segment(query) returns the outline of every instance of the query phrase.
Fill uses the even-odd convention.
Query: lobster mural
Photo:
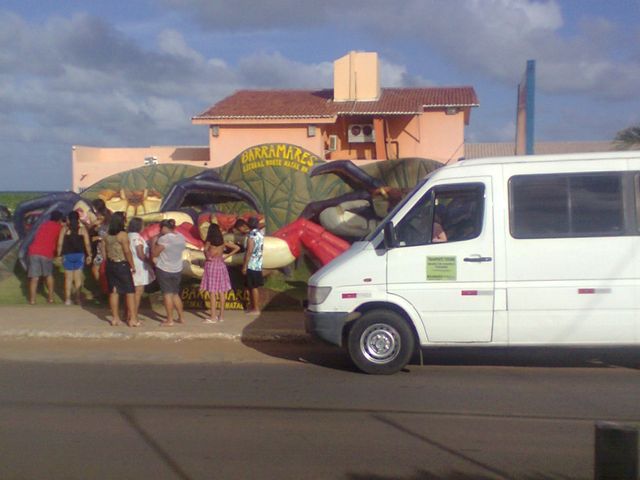
[[[111,211],[126,211],[129,217],[140,216],[146,224],[142,236],[148,238],[156,234],[159,220],[173,217],[188,245],[183,261],[185,275],[198,278],[202,275],[204,256],[202,251],[204,234],[211,222],[218,223],[229,240],[240,242],[239,233],[232,231],[237,218],[258,217],[266,231],[264,257],[264,269],[278,269],[290,264],[304,252],[319,265],[324,265],[349,248],[351,242],[367,235],[414,184],[427,173],[439,167],[439,163],[422,159],[411,159],[380,162],[361,168],[349,161],[324,162],[294,146],[273,148],[254,147],[250,158],[244,153],[228,164],[217,169],[188,169],[183,166],[161,165],[143,167],[106,179],[79,195],[71,192],[55,193],[22,203],[15,213],[16,226],[23,240],[20,249],[20,260],[24,262],[27,247],[40,222],[56,209],[66,213],[77,209],[85,221],[90,222],[95,214],[89,200],[101,197]],[[255,156],[273,151],[291,153],[291,159],[275,162]],[[227,260],[232,265],[242,263],[242,253]],[[27,228],[26,218],[38,217],[31,229]],[[294,162],[299,158],[302,168]]]

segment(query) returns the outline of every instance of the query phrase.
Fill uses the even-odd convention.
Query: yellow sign
[[[300,147],[289,144],[279,143],[277,144],[267,144],[252,147],[242,152],[240,159],[242,166],[242,172],[245,173],[258,169],[268,167],[283,167],[302,172],[306,174],[309,170],[319,158],[310,152]]]
[[[456,256],[427,256],[427,264],[426,268],[427,280],[434,281],[455,281],[457,278],[457,273]]]
[[[199,285],[192,285],[183,287],[181,293],[181,297],[185,309],[210,309],[211,303],[210,293],[206,291],[203,292],[199,291]],[[225,310],[243,310],[248,301],[249,295],[248,291],[244,288],[235,288],[226,293]]]

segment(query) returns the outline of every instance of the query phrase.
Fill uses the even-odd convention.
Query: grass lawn
[[[13,276],[8,276],[1,281],[0,286],[0,305],[28,305],[28,281],[25,270],[18,264],[16,265]],[[99,303],[99,290],[97,285],[92,277],[89,269],[85,269],[85,277],[84,286],[82,290],[84,299],[88,303]],[[54,267],[54,299],[55,303],[64,303],[64,276],[62,267],[59,265]],[[43,304],[47,302],[47,294],[42,279],[39,283],[36,302]]]
[[[24,201],[39,197],[47,193],[48,192],[0,192],[0,205],[3,205],[9,208],[9,210],[13,213],[18,205]]]
[[[302,303],[306,298],[307,280],[310,274],[305,264],[288,275],[277,271],[270,272],[266,278],[263,296],[269,301],[267,310],[295,310],[302,309]],[[26,273],[20,264],[16,263],[13,275],[4,275],[4,279],[0,280],[0,305],[28,305],[28,281]],[[83,295],[85,302],[108,307],[105,297],[101,294],[99,286],[93,278],[89,269],[84,269]],[[54,268],[54,298],[56,304],[62,304],[64,300],[64,274],[61,266],[57,264]],[[36,302],[43,305],[47,299],[45,288],[40,280]],[[233,285],[243,285],[243,278],[231,271]],[[183,282],[183,286],[192,284],[197,288],[199,281],[195,279],[187,279]]]

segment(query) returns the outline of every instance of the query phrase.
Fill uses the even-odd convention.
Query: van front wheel
[[[348,341],[348,349],[350,357],[358,369],[369,374],[393,374],[402,369],[409,361],[413,353],[415,340],[412,332],[404,319],[396,313],[388,310],[373,310],[364,314],[357,320],[349,332]]]

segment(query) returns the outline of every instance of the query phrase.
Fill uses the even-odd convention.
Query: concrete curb
[[[85,340],[156,340],[174,342],[194,340],[223,340],[243,342],[265,342],[298,343],[310,341],[310,336],[305,332],[302,312],[265,312],[258,317],[248,316],[241,312],[229,311],[225,316],[225,322],[211,325],[203,324],[204,315],[200,312],[185,311],[185,323],[165,328],[159,325],[164,316],[154,311],[141,311],[141,319],[144,323],[138,328],[130,328],[125,326],[111,327],[107,321],[109,313],[106,309],[94,310],[44,305],[39,308],[27,306],[9,306],[0,308],[0,339]]]
[[[12,329],[0,331],[0,340],[27,340],[31,339],[58,340],[151,340],[174,341],[174,342],[196,340],[222,340],[244,342],[268,342],[291,343],[306,343],[311,341],[311,337],[304,333],[289,331],[261,331],[246,333],[206,332],[167,332],[139,331],[135,332],[115,331],[106,331],[102,332],[94,331],[89,332],[75,331],[53,331],[26,329]]]

